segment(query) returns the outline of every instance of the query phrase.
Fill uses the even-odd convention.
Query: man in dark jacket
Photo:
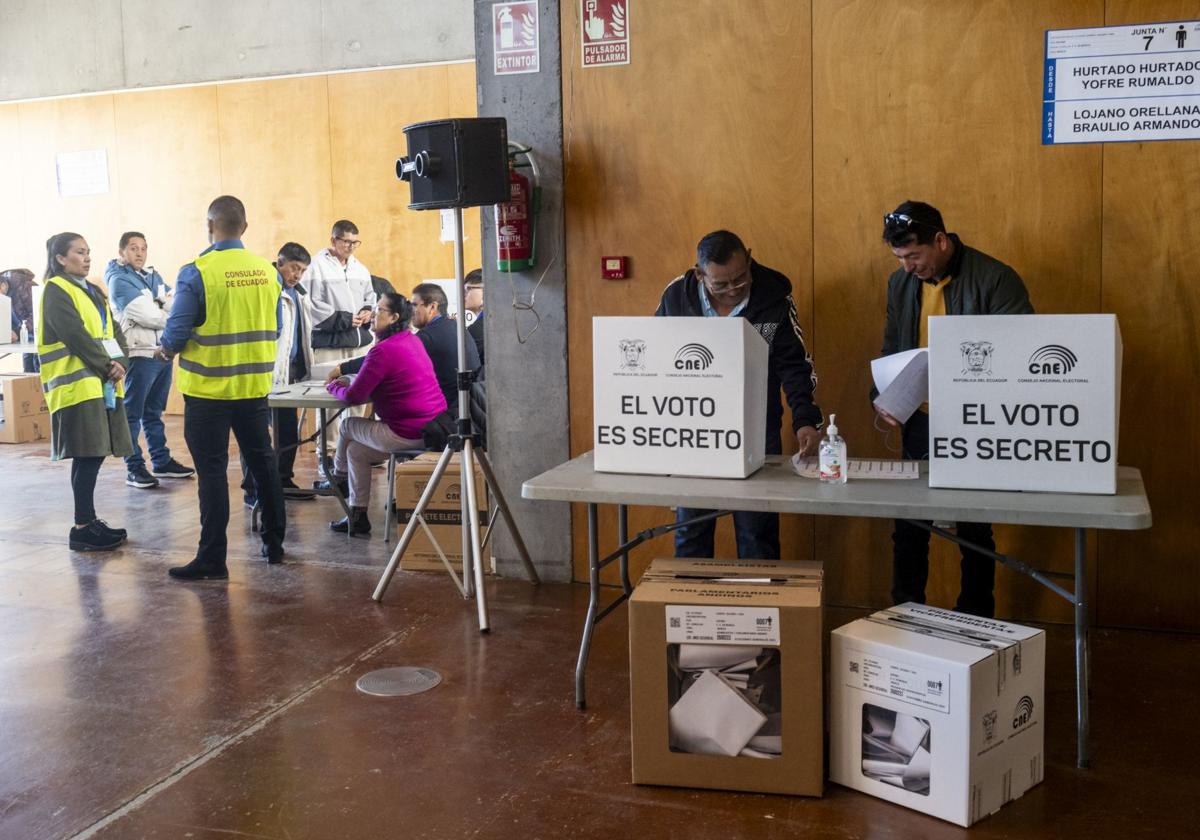
[[[939,210],[925,203],[906,201],[884,217],[883,238],[902,265],[888,279],[887,316],[882,353],[886,355],[928,345],[928,317],[939,315],[1033,314],[1033,308],[1021,278],[1007,265],[962,243],[957,234],[947,233]],[[892,597],[896,604],[912,601],[924,604],[928,570],[929,532],[904,520],[895,520]],[[994,616],[994,561],[983,554],[962,547],[961,588],[956,610],[987,617]],[[902,425],[903,457],[922,461],[928,457],[928,414],[920,409]],[[957,523],[958,536],[977,546],[995,551],[990,523]],[[880,411],[881,419],[893,426],[900,426],[896,419]]]
[[[458,410],[457,371],[458,365],[457,322],[446,316],[448,301],[444,290],[435,283],[422,283],[412,290],[411,300],[413,308],[412,323],[432,362],[436,377],[447,402],[447,411],[457,418]],[[469,333],[466,337],[466,366],[468,370],[477,371],[481,363],[474,340]]]
[[[792,426],[801,455],[814,455],[817,450],[822,414],[812,399],[817,380],[804,341],[787,277],[752,260],[750,252],[738,236],[722,229],[702,237],[697,247],[697,264],[667,286],[655,315],[659,316],[746,317],[769,344],[765,453],[782,454],[781,426],[783,410],[779,395],[782,388],[792,413]],[[780,555],[778,514],[738,511],[733,514],[738,555],[742,559],[778,559]],[[674,533],[677,557],[713,557],[714,519],[681,527]],[[700,509],[677,508],[678,523],[711,512]]]

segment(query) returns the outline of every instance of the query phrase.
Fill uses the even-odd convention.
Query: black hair
[[[697,263],[701,268],[710,263],[724,265],[737,253],[746,253],[747,249],[741,239],[735,234],[727,230],[717,230],[702,237],[697,246]]]
[[[127,231],[121,235],[119,242],[119,251],[123,251],[128,245],[133,238],[140,238],[144,241],[147,239],[143,233],[136,231]]]
[[[288,241],[278,249],[278,263],[295,261],[307,265],[311,263],[311,255],[304,246],[298,243]]]
[[[71,232],[62,232],[51,237],[46,241],[47,253],[47,264],[43,279],[48,279],[62,274],[64,270],[63,266],[57,261],[56,257],[61,256],[65,257],[68,253],[72,242],[84,239],[81,235]]]
[[[478,286],[482,287],[483,283],[483,276],[482,269],[476,268],[467,273],[464,279],[464,286]]]
[[[398,316],[398,320],[378,336],[382,340],[409,329],[412,320],[413,308],[409,300],[397,292],[384,292],[380,297],[381,301],[386,303],[390,311]]]
[[[412,289],[412,295],[415,297],[419,296],[426,303],[436,303],[438,307],[438,313],[446,316],[448,307],[448,300],[444,290],[441,286],[433,283],[422,283]]]
[[[222,195],[215,199],[209,206],[207,213],[207,219],[213,222],[214,231],[224,234],[235,234],[240,236],[247,226],[245,206],[241,200],[231,195]]]
[[[937,234],[946,232],[941,212],[927,203],[908,200],[899,205],[895,210],[884,217],[883,239],[890,247],[897,248],[915,244],[925,245],[932,244]]]
[[[348,233],[358,235],[359,231],[358,227],[350,220],[343,219],[334,222],[331,232],[331,236],[335,238],[340,238]]]

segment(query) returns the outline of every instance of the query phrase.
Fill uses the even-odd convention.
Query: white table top
[[[36,343],[9,343],[5,344],[0,344],[0,355],[19,353],[30,353],[35,354],[38,352]]]
[[[329,393],[325,388],[324,381],[312,381],[295,383],[284,388],[278,388],[271,391],[268,395],[268,405],[273,408],[314,408],[335,409],[345,407],[346,404]]]
[[[927,464],[922,462],[919,480],[859,480],[836,486],[797,476],[784,456],[769,456],[763,468],[745,480],[601,473],[594,471],[591,451],[524,482],[522,498],[591,503],[709,508],[864,517],[983,522],[1047,526],[1136,530],[1150,527],[1152,519],[1140,472],[1132,467],[1119,467],[1117,494],[1107,495],[942,489],[929,489]]]

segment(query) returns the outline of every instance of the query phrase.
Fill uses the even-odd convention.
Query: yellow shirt
[[[933,316],[946,316],[945,300],[943,290],[952,280],[952,276],[947,276],[933,284],[922,281],[922,299],[919,322],[919,347],[928,347],[928,317]]]

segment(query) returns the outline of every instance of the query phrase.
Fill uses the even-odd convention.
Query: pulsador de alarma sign
[[[1116,490],[1122,343],[1115,315],[1092,315],[950,316],[930,318],[929,385],[930,427],[929,482],[932,487],[1114,494]]]
[[[764,460],[768,344],[745,318],[625,317],[597,317],[593,321],[594,469],[605,472],[743,478],[760,468]]]

